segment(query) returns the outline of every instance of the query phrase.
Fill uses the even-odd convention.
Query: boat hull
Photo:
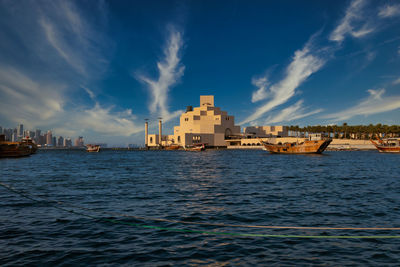
[[[28,156],[36,152],[36,145],[30,145],[22,144],[18,142],[6,142],[8,143],[4,143],[0,144],[0,157],[21,157]]]
[[[379,144],[375,142],[372,140],[370,140],[378,150],[381,153],[400,153],[400,147],[399,145],[392,145],[386,144],[380,140],[381,143]],[[398,142],[396,143],[398,144]]]
[[[165,146],[164,149],[167,150],[179,150],[180,148],[180,146],[178,145],[172,145],[168,146]]]
[[[96,145],[87,145],[87,147],[86,151],[89,152],[99,152],[100,150],[100,146]]]
[[[376,148],[377,148],[379,152],[384,153],[400,153],[400,147],[388,147],[380,146],[376,146]]]
[[[265,149],[271,153],[278,154],[319,154],[323,152],[329,145],[332,140],[323,140],[311,141],[307,140],[302,143],[288,143],[280,145],[278,144],[263,143]]]

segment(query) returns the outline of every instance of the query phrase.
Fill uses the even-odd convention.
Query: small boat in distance
[[[320,134],[313,134],[309,136],[309,140],[305,140],[302,142],[286,143],[282,144],[280,143],[276,144],[265,142],[261,140],[260,141],[263,145],[265,149],[271,153],[288,154],[319,154],[323,152],[329,145],[333,139],[328,138],[324,139]]]
[[[169,145],[164,147],[165,150],[178,150],[180,149],[180,145],[175,144],[171,144]]]
[[[33,142],[31,138],[27,137],[23,138],[20,142],[14,142],[6,141],[5,136],[6,135],[0,135],[0,157],[19,157],[28,156],[35,153],[37,150],[37,145]]]
[[[400,143],[399,139],[395,138],[391,138],[383,140],[382,140],[378,137],[377,136],[378,142],[378,143],[374,141],[371,138],[370,140],[378,150],[379,152],[386,153],[400,153]]]
[[[187,151],[204,151],[206,148],[204,143],[198,143],[200,144],[195,144],[186,146],[183,148]]]
[[[88,152],[99,152],[100,150],[100,145],[87,144],[86,147],[87,147],[86,150]]]

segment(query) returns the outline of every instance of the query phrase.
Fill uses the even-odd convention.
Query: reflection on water
[[[28,158],[0,160],[0,181],[31,194],[90,208],[102,212],[114,212],[137,216],[212,223],[260,225],[390,227],[399,227],[400,215],[398,208],[400,204],[400,155],[385,155],[374,151],[364,152],[326,152],[321,155],[274,155],[264,151],[209,150],[201,153],[190,153],[183,151],[104,151],[94,154],[81,151],[42,151]],[[3,245],[0,251],[0,264],[23,265],[54,265],[62,263],[73,265],[101,264],[152,265],[211,265],[262,264],[266,262],[278,265],[393,265],[399,261],[397,240],[328,240],[286,239],[228,236],[210,236],[199,233],[179,233],[107,223],[54,209],[45,202],[36,203],[0,188],[0,235]],[[164,222],[124,218],[116,218],[128,222],[163,227],[208,231],[272,234],[329,235],[389,235],[394,233],[383,231],[375,232],[359,231],[327,231],[220,227],[213,225],[184,225],[174,222]]]

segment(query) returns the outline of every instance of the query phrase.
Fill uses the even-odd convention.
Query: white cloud
[[[184,73],[185,67],[181,64],[180,51],[183,45],[182,34],[173,28],[170,28],[170,35],[166,45],[163,50],[164,54],[164,59],[156,64],[159,72],[159,79],[152,79],[143,75],[137,75],[138,79],[146,84],[152,96],[151,102],[149,108],[153,114],[157,113],[165,119],[163,120],[170,119],[174,116],[176,117],[180,112],[174,112],[171,114],[168,108],[168,93],[172,87],[178,83]]]
[[[94,25],[89,23],[89,16],[83,13],[72,2],[64,1],[57,1],[44,5],[38,5],[38,21],[44,35],[45,39],[48,43],[66,63],[80,75],[90,79],[100,76],[106,69],[108,65],[108,61],[106,57],[112,49],[112,42],[100,31],[96,30]],[[98,16],[96,23],[101,24],[101,20],[105,20],[101,12],[97,12]],[[101,3],[97,9],[101,9]]]
[[[19,71],[13,68],[5,66],[0,66],[0,96],[1,115],[6,118],[19,122],[23,122],[26,124],[32,124],[32,121],[45,122],[63,111],[64,101],[62,95],[66,85],[42,81],[42,82],[35,81],[30,77]]]
[[[398,5],[386,5],[380,8],[378,15],[383,18],[387,18],[396,16],[400,15],[400,4],[396,4]]]
[[[252,80],[252,84],[257,87],[258,87],[258,90],[254,91],[252,95],[252,101],[253,103],[258,101],[266,99],[268,96],[267,88],[270,83],[269,82],[267,78],[268,77],[261,77],[259,78],[253,78]]]
[[[265,90],[264,94],[270,98],[268,102],[256,109],[256,111],[242,122],[239,124],[245,124],[257,120],[267,112],[284,103],[294,96],[296,90],[302,83],[306,81],[308,77],[322,68],[325,63],[325,60],[311,52],[311,41],[309,41],[302,50],[297,50],[294,55],[292,61],[286,69],[284,78],[280,81],[274,84],[268,88],[268,91]]]
[[[394,81],[393,82],[394,85],[400,84],[400,77]]]
[[[339,24],[334,30],[331,34],[329,38],[331,41],[342,42],[346,35],[350,35],[356,38],[362,37],[374,31],[374,27],[373,27],[367,22],[365,18],[362,14],[362,8],[365,6],[366,2],[365,0],[354,0],[347,9],[345,14]]]
[[[90,130],[107,135],[116,135],[129,136],[135,133],[142,131],[142,127],[138,127],[133,121],[137,118],[132,114],[132,110],[128,109],[121,112],[113,112],[111,107],[105,108],[101,107],[99,103],[96,103],[94,107],[89,109],[84,110],[82,113],[80,111],[78,117],[74,121],[78,125]]]
[[[362,115],[368,116],[369,115],[395,110],[400,108],[400,96],[384,96],[385,89],[380,89],[378,90],[368,90],[370,95],[366,98],[361,101],[353,107],[339,112],[326,115],[322,116],[321,118],[333,119],[335,121],[342,121],[350,118],[355,116]]]
[[[90,4],[94,12],[97,6],[102,12],[85,13],[71,2],[66,1],[36,2],[29,1],[19,2],[14,1],[5,6],[1,1],[0,6],[4,11],[4,17],[0,21],[2,28],[7,29],[4,34],[7,38],[2,39],[5,49],[2,53],[2,62],[0,66],[0,120],[4,126],[22,123],[29,129],[37,128],[54,130],[59,135],[74,137],[78,135],[90,135],[94,138],[104,138],[109,141],[114,139],[106,137],[113,136],[125,137],[142,131],[143,127],[137,126],[136,119],[131,110],[108,104],[101,103],[95,99],[96,92],[90,89],[95,81],[107,70],[109,57],[112,43],[98,26],[104,26],[104,3]],[[90,97],[93,103],[85,103],[82,98],[83,88]],[[13,35],[6,35],[11,31]],[[22,63],[21,58],[26,59]]]
[[[275,123],[293,121],[302,118],[310,116],[321,112],[322,110],[323,109],[318,109],[313,111],[307,112],[306,113],[306,108],[303,107],[303,100],[299,100],[299,101],[295,103],[295,104],[280,111],[278,115],[274,116],[270,116],[266,119],[265,124],[271,124]]]
[[[92,100],[96,99],[95,98],[95,93],[94,95],[93,91],[86,87],[82,85],[81,86],[87,93]]]

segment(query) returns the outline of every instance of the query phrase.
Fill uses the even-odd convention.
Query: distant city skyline
[[[84,138],[81,136],[75,138],[75,142],[73,144],[73,138],[60,136],[55,136],[51,130],[47,130],[44,134],[41,134],[42,131],[39,129],[35,129],[35,131],[26,129],[25,131],[23,124],[19,124],[18,127],[14,128],[2,127],[4,126],[0,125],[0,134],[4,134],[6,136],[6,140],[15,142],[17,141],[21,141],[22,138],[28,137],[32,139],[36,144],[45,147],[70,147],[77,146],[81,147],[84,146]],[[103,148],[107,146],[107,144],[103,144]]]
[[[144,143],[144,120],[149,119],[149,133],[157,133],[158,116],[163,118],[163,132],[172,134],[174,126],[179,124],[178,119],[187,106],[197,106],[199,95],[215,95],[216,105],[232,114],[241,127],[256,125],[325,125],[346,123],[350,125],[363,124],[400,124],[400,2],[359,0],[341,1],[254,1],[250,3],[243,1],[88,1],[39,1],[0,1],[0,124],[4,128],[15,124],[19,136],[21,131],[18,125],[23,124],[26,129],[49,129],[58,136],[84,137],[92,142],[107,143],[113,145],[140,144]]]

